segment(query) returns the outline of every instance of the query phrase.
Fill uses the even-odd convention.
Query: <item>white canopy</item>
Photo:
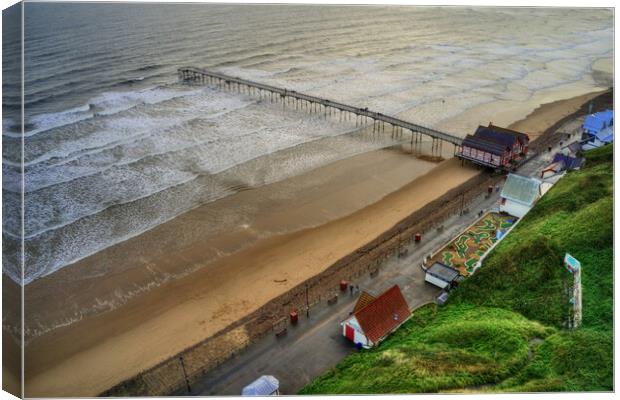
[[[242,389],[242,396],[266,396],[276,394],[278,390],[279,386],[279,381],[274,377],[270,375],[264,375],[259,378]]]

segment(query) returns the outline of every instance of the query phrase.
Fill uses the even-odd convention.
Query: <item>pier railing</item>
[[[410,131],[413,139],[413,134],[424,135],[432,138],[434,147],[439,146],[441,141],[453,144],[456,152],[457,147],[461,146],[463,139],[458,136],[427,127],[363,108],[353,106],[286,89],[227,75],[217,72],[195,67],[183,67],[178,69],[179,79],[186,81],[200,82],[224,86],[229,89],[236,89],[240,91],[245,87],[249,94],[262,95],[266,93],[271,96],[275,95],[281,99],[284,105],[289,100],[305,102],[312,107],[322,107],[325,113],[329,110],[337,110],[343,113],[347,113],[373,120],[373,124],[377,122],[390,124],[393,128]]]

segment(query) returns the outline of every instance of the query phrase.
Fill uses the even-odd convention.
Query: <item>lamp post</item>
[[[183,356],[180,356],[179,358],[185,380],[187,391],[189,393],[191,393],[191,389],[188,377],[187,376],[185,367],[184,362]]]
[[[309,317],[309,302],[308,285],[306,282],[305,286],[306,296],[306,313],[308,319]]]

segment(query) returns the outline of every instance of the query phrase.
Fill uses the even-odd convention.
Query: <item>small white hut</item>
[[[279,395],[279,381],[274,377],[270,375],[263,375],[242,389],[242,396],[266,396]]]
[[[505,184],[500,195],[500,211],[505,212],[516,217],[521,218],[529,211],[540,196],[540,189],[541,181],[536,179],[513,174],[509,174]]]
[[[430,283],[442,289],[450,289],[455,283],[459,279],[460,275],[459,271],[444,264],[436,261],[433,265],[426,270],[425,281]]]

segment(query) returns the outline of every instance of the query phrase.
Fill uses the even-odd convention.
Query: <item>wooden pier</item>
[[[454,154],[456,154],[463,141],[461,137],[409,122],[377,112],[372,111],[367,108],[361,108],[285,89],[226,75],[221,73],[194,67],[183,67],[178,69],[179,79],[183,81],[211,84],[223,89],[254,95],[277,102],[282,102],[284,108],[287,105],[312,112],[323,113],[326,117],[338,112],[340,120],[350,120],[355,117],[356,126],[366,124],[371,120],[373,125],[373,132],[385,132],[385,124],[391,125],[393,135],[401,135],[405,131],[409,131],[411,135],[411,143],[421,142],[423,135],[432,139],[431,145],[432,151],[441,154],[442,142],[454,144]]]

